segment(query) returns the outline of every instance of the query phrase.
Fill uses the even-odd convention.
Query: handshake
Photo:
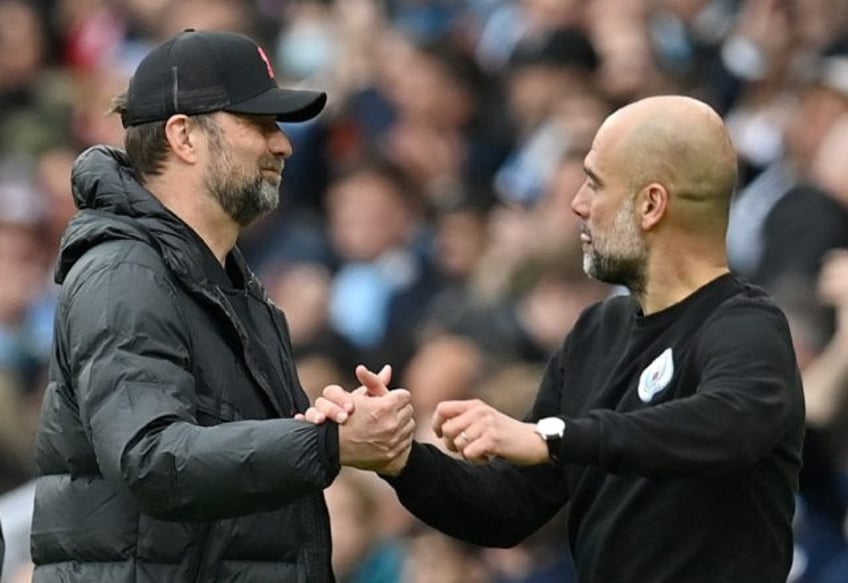
[[[392,372],[388,364],[377,374],[360,364],[355,371],[361,386],[350,392],[338,385],[328,385],[312,407],[295,417],[318,425],[329,420],[339,424],[339,455],[341,464],[392,476],[400,474],[408,462],[415,430],[415,421],[410,392],[405,389],[388,390]],[[534,424],[522,422],[505,415],[478,399],[445,401],[438,405],[432,419],[432,428],[447,449],[474,463],[486,463],[498,456],[519,465],[532,465],[546,462],[549,458],[546,444],[540,435],[536,433]]]

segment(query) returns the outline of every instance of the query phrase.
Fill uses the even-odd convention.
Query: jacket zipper
[[[292,361],[293,355],[293,349],[290,343],[289,336],[280,320],[280,316],[276,314],[273,306],[265,304],[268,311],[273,327],[284,350],[280,357],[284,375],[287,385],[284,389],[286,390],[291,409],[290,414],[293,417],[300,409],[304,405],[308,407],[309,403],[299,403],[297,392],[300,386],[296,371],[296,367]]]
[[[247,349],[246,333],[242,329],[241,324],[228,308],[225,301],[221,299],[216,295],[195,284],[192,288],[222,313],[238,339],[240,345],[242,357],[244,358],[247,372],[252,379],[261,389],[271,409],[281,416],[285,415],[284,404],[279,402],[263,375],[257,373],[257,367]]]

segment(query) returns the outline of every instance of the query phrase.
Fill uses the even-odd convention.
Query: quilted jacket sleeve
[[[167,520],[208,520],[276,508],[300,496],[326,487],[334,478],[339,467],[330,467],[322,456],[320,442],[333,426],[319,427],[291,419],[237,421],[206,428],[197,424],[194,378],[190,372],[191,351],[188,321],[180,310],[172,284],[147,265],[125,261],[87,273],[61,309],[67,310],[63,332],[69,348],[69,374],[76,388],[80,416],[104,478],[128,490],[146,513]]]

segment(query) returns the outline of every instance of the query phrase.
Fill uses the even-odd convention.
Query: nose
[[[573,212],[582,219],[587,219],[589,204],[585,192],[587,187],[585,181],[574,195],[571,201],[571,207]]]
[[[293,146],[291,141],[287,134],[281,129],[276,130],[278,131],[273,131],[269,137],[269,150],[276,156],[285,159],[289,158],[294,152]]]

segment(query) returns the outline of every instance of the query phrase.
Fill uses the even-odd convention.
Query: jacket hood
[[[142,241],[156,248],[173,270],[197,280],[204,280],[197,245],[199,237],[194,233],[139,183],[123,151],[105,146],[95,146],[81,153],[72,167],[71,183],[75,203],[79,211],[70,222],[62,238],[55,274],[55,281],[61,284],[74,264],[92,247],[109,240],[128,239]]]

